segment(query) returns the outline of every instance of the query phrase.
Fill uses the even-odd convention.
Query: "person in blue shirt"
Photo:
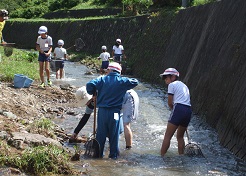
[[[104,157],[103,156],[104,147],[107,135],[109,137],[110,149],[109,158],[117,159],[119,152],[119,147],[120,121],[120,112],[122,108],[123,98],[126,93],[126,91],[132,89],[138,85],[138,80],[133,78],[121,77],[121,71],[122,69],[119,63],[111,62],[108,67],[109,73],[105,76],[97,78],[92,80],[86,84],[86,89],[89,95],[93,95],[97,94],[97,105],[98,109],[97,124],[97,131],[96,138],[100,145],[101,150],[100,157]]]

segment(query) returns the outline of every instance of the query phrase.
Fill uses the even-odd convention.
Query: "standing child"
[[[184,139],[184,134],[187,128],[190,121],[192,112],[191,108],[190,99],[190,95],[188,87],[182,82],[178,80],[179,74],[179,72],[174,68],[168,68],[161,74],[160,75],[165,82],[168,86],[168,105],[172,111],[168,122],[164,138],[161,149],[161,156],[164,156],[169,148],[171,139],[177,129],[178,152],[180,155],[184,153],[185,144]]]
[[[50,87],[52,84],[52,82],[50,80],[50,74],[49,65],[51,58],[52,45],[53,45],[52,39],[48,34],[47,36],[48,30],[46,26],[41,26],[38,31],[38,34],[40,34],[40,36],[38,36],[36,44],[36,48],[39,52],[39,58],[38,56],[39,66],[39,70],[41,82],[40,86],[43,87],[45,87],[44,74],[44,66],[45,68],[47,78],[47,82]]]
[[[64,42],[64,41],[60,39],[59,41],[58,39],[58,47],[55,48],[54,52],[54,56],[58,63],[54,65],[60,69],[56,72],[56,79],[58,79],[58,75],[60,75],[60,79],[62,78],[64,70],[63,67],[64,69],[64,60],[66,60],[67,56],[67,52],[65,48],[63,48]]]
[[[126,57],[124,53],[124,48],[122,44],[121,43],[121,39],[117,39],[115,45],[113,47],[112,56],[114,57],[114,61],[120,64],[121,64],[122,60],[123,55],[125,59]]]
[[[102,59],[102,64],[100,69],[100,73],[103,74],[105,68],[106,70],[108,68],[110,55],[106,50],[107,50],[107,47],[106,46],[102,46],[102,52],[98,58],[98,60]]]

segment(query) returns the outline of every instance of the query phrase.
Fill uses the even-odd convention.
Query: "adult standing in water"
[[[132,148],[132,140],[133,136],[132,131],[130,127],[130,123],[134,120],[137,120],[138,116],[139,102],[139,98],[137,93],[132,89],[131,89],[126,92],[126,93],[123,99],[122,109],[121,112],[121,116],[123,121],[122,128],[124,128],[124,134],[126,145],[126,149],[128,150]],[[84,114],[83,116],[74,130],[74,132],[70,138],[69,140],[73,142],[74,141],[76,141],[77,136],[80,131],[85,125],[89,119],[92,112],[93,112],[94,108],[94,103],[92,98],[91,100],[91,95],[89,95],[86,91],[85,85],[76,91],[76,97],[80,102],[82,106],[86,105],[86,109]]]
[[[106,137],[109,136],[110,150],[109,158],[117,159],[119,152],[119,145],[120,123],[120,113],[122,106],[124,96],[127,90],[130,90],[138,85],[138,80],[133,78],[121,77],[121,71],[122,69],[119,63],[111,62],[108,67],[109,73],[105,76],[94,79],[87,83],[86,87],[88,94],[93,95],[97,94],[97,105],[98,109],[97,126],[97,131],[96,138],[100,145],[101,149],[100,157],[103,157],[104,145],[105,145]]]
[[[177,130],[178,152],[180,155],[184,153],[185,144],[184,139],[184,134],[187,128],[191,118],[192,110],[191,111],[190,95],[188,87],[182,82],[178,80],[179,76],[179,72],[174,68],[169,68],[164,71],[164,73],[160,74],[160,76],[165,82],[168,86],[168,105],[171,110],[172,111],[169,119],[168,122],[161,149],[161,157],[165,155],[170,145],[171,138],[172,138],[176,130]]]

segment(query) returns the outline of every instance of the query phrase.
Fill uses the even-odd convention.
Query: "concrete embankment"
[[[246,61],[245,57],[246,49],[246,0],[224,0],[219,2],[202,6],[189,8],[181,11],[174,17],[170,15],[132,18],[83,21],[52,22],[48,21],[40,22],[7,22],[4,31],[5,40],[12,42],[16,42],[20,47],[29,48],[34,48],[37,36],[37,31],[40,25],[46,25],[49,29],[49,33],[53,38],[55,43],[60,38],[64,39],[66,47],[72,46],[76,38],[82,38],[85,43],[83,50],[92,54],[99,53],[101,45],[107,45],[110,52],[116,38],[121,38],[127,54],[129,64],[133,67],[133,74],[149,82],[163,85],[158,76],[166,67],[176,67],[180,72],[180,79],[186,83],[190,89],[192,103],[194,112],[205,117],[207,122],[217,130],[221,144],[226,147],[239,157],[246,160],[246,123],[245,119],[246,113],[246,90]]]

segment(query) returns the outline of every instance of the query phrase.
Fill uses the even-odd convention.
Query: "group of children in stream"
[[[97,100],[96,107],[98,108],[97,117],[97,125],[96,140],[99,142],[101,150],[100,157],[104,157],[104,147],[107,136],[109,138],[110,148],[109,158],[117,159],[119,155],[119,135],[124,130],[126,145],[126,149],[131,149],[133,135],[129,124],[134,120],[136,120],[138,115],[139,99],[138,94],[132,89],[139,84],[138,79],[125,77],[121,76],[122,69],[121,64],[123,58],[126,58],[123,46],[120,39],[117,39],[112,52],[114,62],[110,62],[110,55],[107,51],[107,46],[102,46],[102,52],[98,58],[103,60],[100,71],[102,74],[106,69],[106,74],[90,81],[84,86],[78,89],[75,96],[80,100],[84,100],[81,106],[86,105],[85,113],[75,129],[71,139],[76,139],[80,131],[87,122],[94,108],[94,100]],[[168,105],[171,111],[170,117],[168,121],[167,127],[162,144],[160,152],[161,156],[164,157],[170,145],[171,138],[177,130],[178,152],[180,155],[184,153],[185,144],[184,139],[184,134],[190,121],[192,112],[191,109],[189,89],[184,83],[178,80],[179,76],[179,72],[174,68],[167,68],[160,76],[168,86]],[[36,48],[39,52],[39,58],[38,56],[41,83],[41,87],[45,87],[44,74],[43,70],[45,69],[47,77],[47,84],[51,86],[49,64],[51,59],[52,45],[52,39],[48,34],[48,28],[42,25],[37,32],[41,35],[37,38]],[[62,76],[64,65],[64,61],[67,57],[66,49],[63,48],[64,42],[63,40],[58,40],[58,47],[55,48],[54,53],[55,60],[60,60],[58,67],[60,72],[60,79]],[[58,78],[58,73],[56,73],[56,78]],[[89,102],[84,102],[85,99]],[[121,127],[123,123],[124,128]]]

